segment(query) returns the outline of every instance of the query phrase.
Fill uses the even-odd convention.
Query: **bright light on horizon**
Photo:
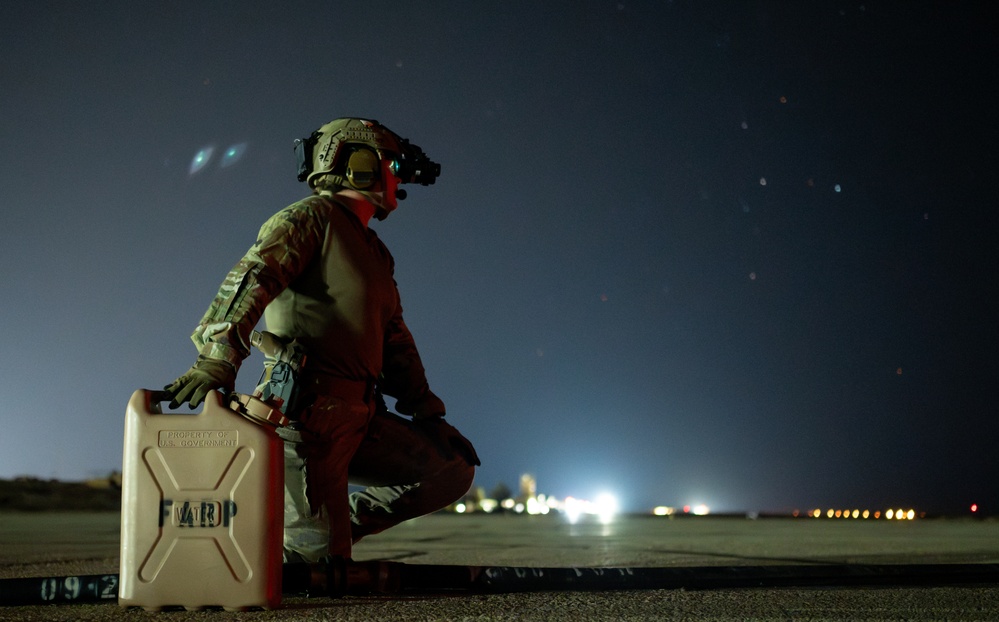
[[[602,524],[610,523],[619,511],[619,504],[617,498],[609,493],[601,493],[594,502],[567,496],[561,506],[561,510],[566,516],[570,523],[575,524],[582,515],[595,515]]]
[[[597,498],[594,504],[594,513],[598,516],[600,521],[604,523],[609,523],[618,512],[619,507],[617,498],[608,493],[602,493]]]
[[[570,523],[575,524],[578,520],[580,516],[584,511],[586,502],[570,497],[566,497],[564,504],[564,511]]]

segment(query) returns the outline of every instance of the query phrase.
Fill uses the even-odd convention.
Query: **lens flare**
[[[214,146],[207,146],[198,151],[192,159],[189,169],[189,175],[193,175],[204,169],[208,165],[212,158],[214,151]]]
[[[226,168],[238,162],[242,158],[246,151],[247,147],[247,142],[230,145],[224,152],[220,164],[220,168]]]

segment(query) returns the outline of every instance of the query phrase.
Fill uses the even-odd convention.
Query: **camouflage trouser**
[[[284,548],[286,561],[315,561],[328,554],[350,558],[352,543],[404,521],[438,510],[459,499],[470,488],[478,460],[470,443],[454,428],[442,420],[417,423],[379,408],[363,427],[345,426],[347,436],[358,437],[334,439],[330,447],[331,451],[356,449],[351,456],[316,456],[312,440],[304,440],[301,433],[288,427],[279,432],[285,442],[285,477]],[[304,457],[311,454],[317,462],[313,468],[332,468],[348,459],[347,478],[351,484],[367,487],[344,497],[327,499],[323,510],[314,516],[306,491],[306,474],[310,461]],[[328,473],[329,479],[337,479],[340,474]],[[310,481],[320,474],[311,474]]]
[[[299,451],[302,441],[301,433],[291,428],[279,428],[278,433],[284,441],[284,468],[285,472],[284,513],[284,530],[283,543],[285,563],[296,562],[316,561],[327,554],[329,540],[327,515],[324,511],[313,517],[306,495],[304,458]]]

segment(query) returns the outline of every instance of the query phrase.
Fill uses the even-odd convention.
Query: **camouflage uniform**
[[[477,460],[469,442],[437,415],[444,415],[444,405],[430,390],[414,340],[403,320],[398,291],[393,277],[394,261],[379,237],[333,197],[314,195],[285,208],[265,222],[254,245],[229,273],[192,338],[202,356],[227,361],[237,368],[249,353],[250,333],[263,314],[269,331],[283,338],[295,339],[306,348],[307,360],[300,379],[300,397],[289,416],[297,420],[296,429],[282,432],[286,440],[286,550],[311,560],[325,554],[322,545],[329,531],[328,553],[349,557],[352,541],[452,503],[469,489]],[[396,397],[396,411],[422,420],[405,419],[389,413],[379,395]],[[347,497],[348,479],[368,488]]]

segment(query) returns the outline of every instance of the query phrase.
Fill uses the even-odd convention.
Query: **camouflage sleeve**
[[[238,370],[242,360],[249,355],[250,335],[267,305],[301,273],[321,247],[325,229],[308,199],[287,207],[267,220],[261,228],[255,243],[227,275],[214,299],[191,337],[202,356],[228,361]]]

